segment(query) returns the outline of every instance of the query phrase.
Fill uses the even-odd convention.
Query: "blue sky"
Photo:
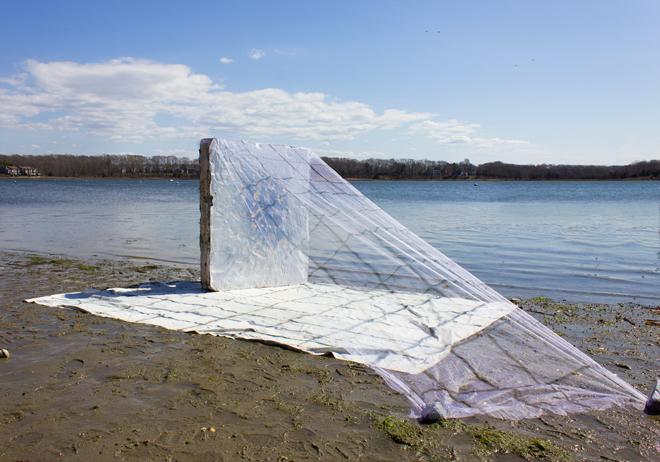
[[[612,164],[660,157],[660,1],[487,1],[231,2],[88,2],[3,2],[0,17],[0,153],[121,153],[194,155],[199,137],[218,136],[302,145],[330,154],[358,157],[391,157],[490,161]]]

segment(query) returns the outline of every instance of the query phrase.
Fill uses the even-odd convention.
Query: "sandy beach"
[[[422,425],[408,418],[408,403],[363,366],[325,357],[316,357],[261,343],[184,333],[24,303],[26,298],[89,288],[123,287],[147,281],[198,280],[198,268],[159,265],[139,260],[80,260],[41,254],[2,252],[0,256],[0,348],[8,348],[12,357],[0,360],[0,460],[172,460],[251,460],[255,461],[334,460],[386,461],[441,460],[605,460],[622,461],[657,460],[660,456],[660,420],[634,410],[618,408],[584,415],[554,416],[515,422],[481,418]],[[522,301],[521,307],[646,394],[657,376],[660,308],[635,305],[571,305],[538,298]]]

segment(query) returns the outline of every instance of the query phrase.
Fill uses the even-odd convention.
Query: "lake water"
[[[365,181],[354,183],[363,193],[405,225],[508,297],[548,296],[571,301],[660,303],[660,182],[461,182]],[[54,253],[76,256],[146,257],[150,259],[186,264],[198,264],[198,181],[40,179],[36,180],[0,180],[0,248]]]

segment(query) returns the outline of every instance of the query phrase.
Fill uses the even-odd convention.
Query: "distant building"
[[[0,172],[4,173],[5,174],[13,176],[17,176],[20,175],[20,171],[18,167],[10,165],[8,166],[0,166]]]
[[[20,170],[20,175],[27,176],[38,176],[39,174],[38,170],[36,168],[28,166],[21,166],[17,168]]]
[[[39,176],[39,172],[36,168],[28,166],[19,166],[9,165],[7,166],[0,166],[0,173],[12,176]]]

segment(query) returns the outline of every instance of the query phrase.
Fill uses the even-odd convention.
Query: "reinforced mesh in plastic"
[[[353,357],[372,358],[368,361],[387,383],[410,399],[414,416],[432,413],[452,418],[483,414],[510,419],[531,418],[547,412],[563,414],[628,404],[643,409],[645,396],[534,319],[385,213],[308,149],[212,139],[203,141],[209,152],[201,157],[212,202],[205,212],[210,240],[202,243],[202,259],[209,262],[201,280],[207,289],[226,291],[259,287],[331,285],[353,291],[399,294],[424,295],[418,302],[379,307],[377,299],[369,302],[380,314],[364,318],[359,304],[346,295],[341,301],[341,309],[354,308],[350,332],[370,332],[373,322],[390,320],[402,311],[424,331],[424,340],[433,339],[438,361],[422,369],[380,368],[377,355],[367,345],[351,343],[349,335],[342,348]],[[320,294],[304,302],[317,305],[320,318],[329,307]],[[397,341],[396,333],[391,333],[391,353],[404,356],[408,351]]]

